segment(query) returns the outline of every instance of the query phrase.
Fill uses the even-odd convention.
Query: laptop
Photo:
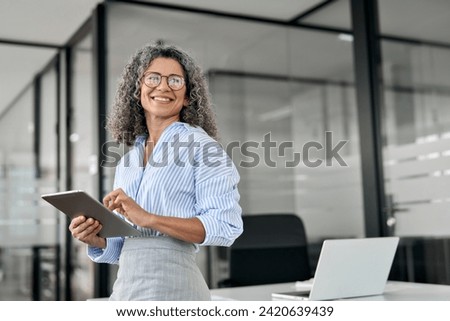
[[[315,273],[310,289],[287,292],[272,293],[272,300],[330,300],[378,295],[383,294],[399,241],[399,237],[378,237],[376,238],[338,239],[324,241]]]

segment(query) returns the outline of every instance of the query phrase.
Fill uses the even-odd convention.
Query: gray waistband
[[[189,253],[196,253],[196,248],[194,244],[175,239],[171,237],[165,236],[151,236],[149,237],[126,238],[123,246],[122,251],[149,248],[155,249],[156,248],[161,248],[181,251]]]

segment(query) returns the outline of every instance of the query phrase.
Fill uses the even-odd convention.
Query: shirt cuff
[[[105,249],[100,249],[102,248],[87,246],[87,254],[89,258],[93,261],[97,263],[101,263],[118,264],[120,254],[124,240],[120,236],[115,238],[106,238],[106,244],[107,244]]]
[[[223,246],[228,247],[232,245],[234,241],[242,232],[242,228],[234,227],[227,223],[218,221],[217,219],[211,216],[207,215],[199,215],[195,217],[200,220],[204,226],[205,232],[205,238],[203,242],[198,245],[203,246]],[[219,231],[222,230],[222,232]]]

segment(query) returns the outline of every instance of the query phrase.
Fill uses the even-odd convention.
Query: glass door
[[[449,249],[450,221],[450,135],[450,49],[408,44],[390,41],[383,41],[384,97],[383,125],[384,143],[383,153],[388,217],[387,222],[392,234],[401,236],[404,243],[404,276],[407,280],[450,284],[450,253]]]

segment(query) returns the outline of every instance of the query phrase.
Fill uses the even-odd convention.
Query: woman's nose
[[[169,91],[171,90],[169,86],[168,85],[168,77],[166,76],[161,76],[161,80],[156,89],[163,91]]]

